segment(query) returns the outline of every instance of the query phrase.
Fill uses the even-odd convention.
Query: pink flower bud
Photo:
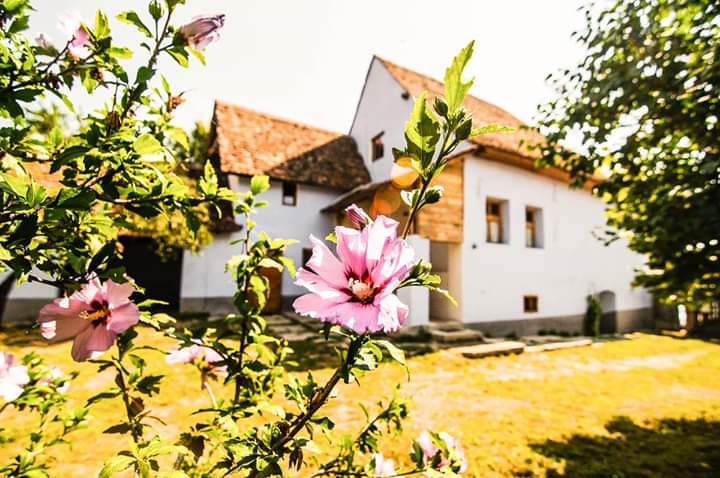
[[[372,222],[371,218],[364,212],[361,208],[354,204],[352,204],[345,209],[345,212],[352,223],[357,227],[361,229],[363,228]]]
[[[211,43],[217,40],[220,36],[219,31],[223,27],[225,19],[225,14],[218,15],[202,15],[196,16],[188,23],[179,29],[179,33],[188,43],[191,47],[197,50],[202,50]]]

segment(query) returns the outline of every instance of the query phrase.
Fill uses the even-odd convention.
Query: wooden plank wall
[[[426,206],[419,214],[416,224],[416,233],[433,241],[451,243],[461,243],[463,239],[463,174],[464,158],[452,159],[443,171],[432,184],[444,186],[444,196],[439,203]]]
[[[463,180],[464,158],[460,157],[452,160],[445,169],[436,179],[433,184],[444,186],[445,194],[439,203],[426,206],[417,218],[411,233],[420,235],[436,242],[455,243],[461,243],[463,239]],[[398,232],[402,231],[408,215],[408,208],[402,202],[400,198],[400,190],[389,184],[374,192],[371,197],[357,201],[357,205],[374,217],[378,214],[384,214],[400,222]],[[342,210],[335,215],[337,225],[352,226]]]

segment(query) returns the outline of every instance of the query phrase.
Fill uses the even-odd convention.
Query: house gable
[[[374,57],[371,61],[349,134],[353,137],[358,146],[358,150],[361,156],[373,182],[381,182],[390,179],[393,167],[392,148],[404,146],[404,125],[412,110],[414,102],[404,89],[389,72],[378,57]],[[383,157],[373,160],[372,153],[372,140],[380,135],[383,143]]]

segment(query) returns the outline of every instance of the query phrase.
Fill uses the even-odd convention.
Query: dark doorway
[[[608,334],[617,333],[618,329],[617,321],[616,300],[615,293],[607,290],[599,293],[598,296],[598,300],[600,304],[602,315],[600,325],[600,334]]]
[[[160,257],[156,252],[156,247],[152,238],[136,237],[120,237],[120,241],[124,248],[124,263],[128,276],[135,280],[137,284],[145,289],[145,297],[149,299],[160,300],[167,302],[167,306],[158,307],[158,310],[171,311],[178,311],[180,307],[180,295],[183,251],[179,249],[169,257]]]

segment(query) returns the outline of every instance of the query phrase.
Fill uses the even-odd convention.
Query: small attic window
[[[293,182],[283,181],[282,186],[282,204],[289,206],[295,206],[297,203],[297,184]]]
[[[371,139],[371,153],[372,161],[380,160],[384,155],[384,140],[383,142],[384,130]]]

